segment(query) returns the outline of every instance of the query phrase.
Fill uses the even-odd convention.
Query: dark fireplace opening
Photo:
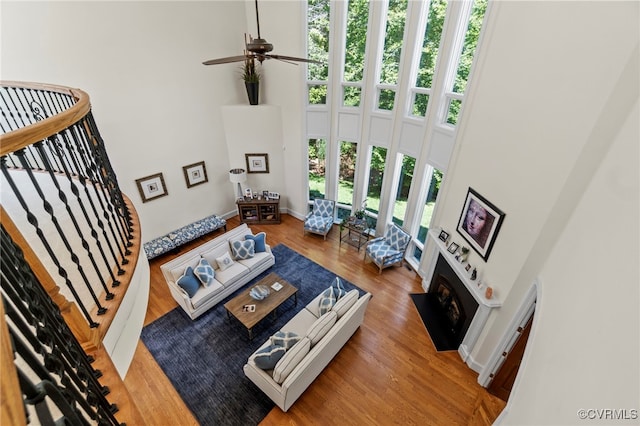
[[[427,294],[415,295],[414,300],[431,338],[437,350],[455,350],[460,346],[478,308],[478,303],[452,268],[443,257],[439,255],[431,283]]]

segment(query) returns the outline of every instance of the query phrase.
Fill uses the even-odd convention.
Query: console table
[[[236,201],[240,222],[249,224],[253,223],[258,224],[278,224],[281,222],[279,204],[281,199],[257,199],[239,199]]]
[[[368,242],[370,235],[366,220],[353,217],[350,217],[342,223],[340,227],[340,246],[343,241],[359,249]]]

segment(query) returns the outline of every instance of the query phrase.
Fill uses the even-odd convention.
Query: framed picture
[[[269,197],[269,191],[267,190],[263,190],[262,193],[263,198],[268,199]]]
[[[478,254],[486,261],[488,258],[497,236],[505,216],[504,213],[474,190],[469,188],[461,213],[457,228],[457,230]]]
[[[208,179],[205,166],[204,161],[202,161],[197,163],[191,164],[183,167],[183,171],[187,187],[188,188],[201,184],[208,182]]]
[[[269,173],[268,154],[264,153],[251,153],[249,154],[245,154],[247,170],[247,173]]]
[[[453,242],[449,245],[449,246],[447,250],[450,253],[455,254],[459,247],[459,245]]]
[[[444,242],[446,243],[450,235],[446,231],[442,230],[441,231],[439,235],[439,239]]]
[[[135,180],[137,186],[143,203],[153,200],[160,197],[168,195],[162,172],[152,175]]]
[[[244,196],[245,198],[252,199],[253,197],[253,193],[251,188],[245,188]]]
[[[280,197],[279,193],[275,192],[269,192],[268,195],[270,199],[279,199]]]

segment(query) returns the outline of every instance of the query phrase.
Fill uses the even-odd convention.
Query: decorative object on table
[[[452,242],[449,246],[447,250],[449,253],[454,254],[456,253],[459,247],[458,243]]]
[[[474,268],[471,274],[470,278],[472,281],[476,279],[477,277],[477,272],[476,268]]]
[[[460,263],[462,263],[466,262],[467,258],[468,258],[469,248],[462,246],[455,257]]]
[[[233,183],[237,185],[236,199],[243,198],[243,193],[242,189],[241,184],[245,182],[247,177],[244,169],[240,168],[234,168],[229,171],[229,180]]]
[[[258,105],[259,101],[259,84],[261,75],[260,74],[256,67],[257,67],[254,58],[246,58],[241,68],[243,81],[244,81],[247,94],[250,105]]]
[[[242,312],[255,312],[256,307],[255,304],[246,304],[248,305],[244,305],[242,310],[244,311]]]
[[[137,186],[143,203],[153,200],[160,197],[168,195],[162,172],[135,180]]]
[[[411,240],[411,235],[406,231],[394,223],[388,223],[384,236],[368,241],[365,250],[364,261],[368,256],[379,268],[379,274],[381,274],[382,270],[390,266],[404,263],[404,256]]]
[[[303,227],[303,235],[307,232],[323,235],[325,240],[334,222],[335,210],[335,201],[332,200],[316,198],[314,200],[312,209],[305,217]]]
[[[354,214],[354,215],[356,218],[361,220],[365,218],[366,210],[366,205],[367,199],[366,199],[362,202],[361,207],[361,208],[355,211]]]
[[[246,164],[248,173],[269,173],[268,153],[249,153],[245,155]]]
[[[201,184],[208,182],[208,178],[204,161],[202,161],[197,163],[191,164],[183,167],[183,171],[187,187],[188,188]]]
[[[493,291],[492,287],[487,287],[485,292],[485,296],[487,299],[491,299],[492,295],[493,295]]]
[[[253,193],[251,188],[245,188],[244,195],[245,199],[251,200],[253,197]]]
[[[448,241],[450,234],[447,232],[443,230],[441,230],[439,235],[439,239],[445,243],[445,246]]]
[[[276,192],[273,192],[269,191],[268,194],[268,198],[271,199],[278,199],[280,198],[280,194]]]
[[[278,282],[276,282],[270,286],[270,287],[274,289],[274,291],[278,291],[282,289],[283,285]]]
[[[271,198],[269,196],[269,191],[267,190],[263,190],[262,193],[263,198],[267,199]]]
[[[470,270],[471,266],[471,264],[467,263],[467,265],[465,267],[465,271],[469,272],[468,271]]]
[[[474,190],[469,188],[460,217],[457,230],[480,256],[486,261],[488,258],[505,216],[504,213]]]
[[[262,300],[266,298],[270,293],[270,292],[269,288],[263,285],[257,285],[251,289],[249,294],[253,299],[258,300]]]

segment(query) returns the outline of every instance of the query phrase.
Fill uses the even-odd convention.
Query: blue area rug
[[[275,265],[193,322],[179,306],[142,329],[142,340],[192,412],[202,425],[254,425],[259,423],[275,405],[271,400],[244,375],[243,366],[251,354],[300,310],[323,290],[330,286],[335,278],[335,274],[289,248],[281,244],[272,248],[276,261]],[[228,319],[223,304],[271,272],[276,273],[299,289],[298,294],[298,305],[294,307],[294,301],[290,299],[278,308],[278,318],[274,321],[267,318],[253,329],[254,339],[249,342],[247,330],[234,318]],[[341,278],[346,290],[357,289],[363,294],[362,290]]]

